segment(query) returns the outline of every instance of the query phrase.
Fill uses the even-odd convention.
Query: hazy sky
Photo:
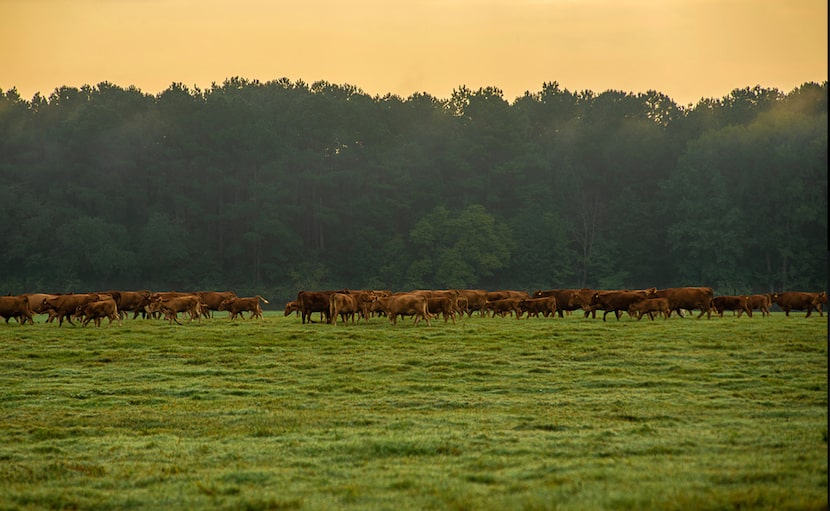
[[[284,77],[309,83],[320,80],[357,86],[371,95],[391,93],[406,97],[416,91],[447,99],[455,87],[499,87],[510,102],[527,91],[538,92],[544,82],[555,81],[570,91],[615,89],[633,93],[658,90],[684,105],[706,98],[726,96],[732,89],[759,85],[787,92],[807,81],[825,82],[828,72],[827,1],[819,0],[239,0],[0,0],[0,90],[15,87],[26,100],[38,92],[47,97],[57,86],[95,85],[103,81],[156,94],[175,82],[206,88],[231,76],[267,81]]]

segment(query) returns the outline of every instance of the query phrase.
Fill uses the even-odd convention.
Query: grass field
[[[466,319],[455,324],[412,325],[410,320],[394,326],[382,319],[356,325],[301,324],[299,318],[269,312],[263,321],[229,321],[224,317],[183,326],[140,320],[98,328],[39,323],[28,326],[0,323],[0,509],[211,509],[246,510],[321,509],[552,510],[827,509],[827,343],[828,317],[783,316],[735,318],[601,321],[572,317],[549,319]]]

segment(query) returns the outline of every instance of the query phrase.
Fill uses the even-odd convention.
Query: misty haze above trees
[[[156,96],[104,82],[93,87],[56,89],[50,96],[23,100],[14,89],[0,92],[0,252],[2,293],[53,292],[134,288],[192,290],[227,289],[279,299],[293,297],[298,289],[373,288],[395,289],[467,287],[533,289],[561,287],[625,288],[707,285],[724,294],[792,289],[823,290],[827,281],[827,83],[807,83],[788,93],[760,87],[737,89],[723,99],[707,99],[683,108],[661,93],[571,92],[554,82],[509,103],[498,88],[456,89],[448,100],[420,93],[404,99],[393,95],[371,97],[354,86],[279,80],[263,83],[234,77],[205,91],[174,84]]]

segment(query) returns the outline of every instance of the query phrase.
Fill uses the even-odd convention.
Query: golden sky
[[[96,85],[104,80],[123,87],[132,85],[154,95],[175,82],[203,89],[234,76],[265,81],[284,77],[309,83],[320,80],[357,86],[370,95],[393,93],[405,98],[416,91],[447,99],[461,84],[473,90],[489,86],[499,87],[509,102],[528,91],[539,92],[544,82],[555,81],[571,91],[591,90],[597,93],[610,89],[636,93],[657,89],[683,106],[705,98],[721,98],[736,88],[759,85],[787,92],[807,81],[824,82],[828,76],[827,0],[192,0],[0,0],[0,90],[15,87],[26,100],[38,92],[47,97],[58,86]]]

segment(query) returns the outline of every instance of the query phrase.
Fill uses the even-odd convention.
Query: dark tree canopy
[[[494,86],[473,91],[461,85],[447,100],[420,93],[406,98],[390,95],[371,97],[355,86],[281,79],[265,83],[234,77],[203,91],[175,83],[156,96],[106,82],[81,88],[61,87],[48,96],[23,100],[15,89],[0,92],[0,257],[2,293],[79,291],[104,288],[225,289],[289,300],[300,288],[425,288],[468,287],[532,289],[562,287],[624,288],[711,285],[721,294],[825,288],[827,280],[827,84],[806,83],[789,93],[758,87],[737,89],[722,99],[705,99],[685,109],[661,93],[569,91],[552,82],[509,103]]]

